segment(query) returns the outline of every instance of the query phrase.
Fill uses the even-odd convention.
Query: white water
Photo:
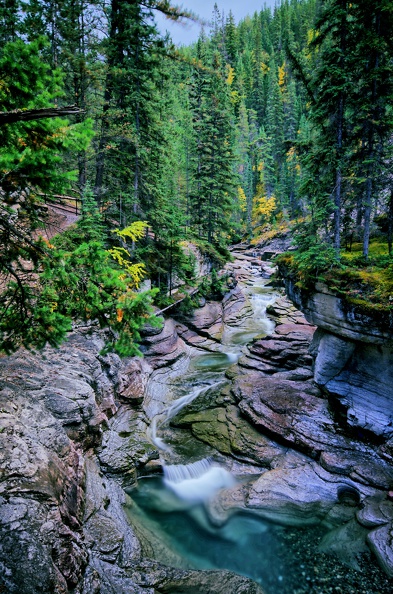
[[[164,411],[167,420],[169,420],[178,414],[182,408],[189,404],[194,400],[201,394],[213,388],[225,383],[225,379],[212,384],[194,389],[184,396],[177,399]]]
[[[176,465],[164,466],[164,482],[179,498],[192,503],[197,503],[205,501],[213,497],[219,490],[233,486],[236,482],[232,475],[228,471],[221,467],[214,465],[207,459],[203,459],[191,464],[185,465]]]

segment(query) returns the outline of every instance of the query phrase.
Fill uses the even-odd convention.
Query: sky
[[[213,8],[216,1],[220,12],[228,16],[230,9],[235,17],[236,24],[247,15],[252,15],[255,11],[259,11],[265,6],[273,8],[278,0],[180,0],[178,2],[174,0],[173,4],[178,5],[190,10],[203,19],[208,21],[212,19]],[[197,24],[190,24],[184,25],[173,23],[166,19],[160,14],[156,14],[156,21],[161,32],[164,33],[168,30],[174,42],[179,45],[187,45],[197,40],[200,32],[201,26]]]

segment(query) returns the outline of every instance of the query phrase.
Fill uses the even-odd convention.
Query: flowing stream
[[[147,551],[159,561],[170,566],[192,569],[227,569],[251,578],[262,585],[267,594],[288,594],[312,592],[320,594],[326,592],[353,592],[349,590],[335,589],[341,578],[330,558],[319,555],[316,561],[316,542],[327,532],[325,528],[316,526],[304,530],[272,524],[252,512],[234,510],[225,521],[219,522],[210,514],[208,502],[222,489],[230,489],[237,481],[223,465],[213,462],[212,455],[217,459],[217,452],[193,437],[188,430],[172,428],[169,422],[180,410],[202,394],[214,390],[221,390],[226,383],[225,371],[238,360],[245,345],[255,337],[267,335],[274,330],[274,323],[266,317],[266,307],[276,299],[276,293],[266,286],[267,281],[255,275],[253,283],[243,287],[252,307],[245,308],[245,317],[233,324],[226,324],[221,343],[213,353],[194,348],[170,369],[159,370],[153,374],[148,389],[146,411],[151,420],[150,438],[159,449],[165,475],[139,479],[138,487],[128,491],[129,498],[128,515],[142,542],[148,542]],[[361,592],[359,583],[354,585],[354,593]],[[332,582],[330,576],[334,570],[337,575]]]
[[[283,532],[282,528],[269,523],[250,513],[236,512],[222,525],[218,525],[211,517],[205,504],[221,489],[229,489],[237,482],[229,471],[221,465],[214,463],[210,457],[214,451],[183,431],[173,430],[168,423],[181,409],[206,391],[222,388],[226,384],[225,371],[239,359],[244,346],[257,336],[264,336],[274,331],[274,323],[266,315],[266,308],[278,297],[275,291],[266,286],[267,281],[255,275],[255,282],[243,288],[250,305],[244,308],[245,316],[239,321],[226,323],[221,342],[213,353],[190,348],[188,356],[170,370],[159,370],[152,376],[148,389],[146,410],[151,419],[150,438],[160,451],[164,470],[164,477],[148,477],[139,480],[138,488],[129,492],[131,499],[129,513],[134,524],[139,522],[150,535],[154,534],[165,546],[157,548],[161,561],[188,568],[203,569],[225,568],[252,578],[266,587],[270,581],[277,585],[284,580],[284,567],[280,550],[283,546],[276,537]],[[166,556],[165,549],[171,550],[174,555]]]

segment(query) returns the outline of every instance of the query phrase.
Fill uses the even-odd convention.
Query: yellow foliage
[[[242,187],[239,186],[238,189],[238,197],[239,207],[242,212],[246,212],[247,208],[247,202],[245,193]]]
[[[241,96],[237,90],[233,90],[232,92],[231,90],[230,97],[231,103],[235,106],[239,104],[241,100]]]
[[[253,202],[254,203],[252,215],[254,221],[262,221],[267,223],[271,222],[273,213],[276,209],[276,200],[274,196],[268,197],[262,194],[262,188],[260,184],[257,187],[257,195],[254,197]]]
[[[295,151],[295,147],[293,146],[287,151],[286,156],[290,159],[288,160],[292,160],[295,156],[296,155]]]
[[[129,251],[123,247],[116,246],[111,249],[107,251],[125,272],[124,278],[128,278],[128,283],[130,288],[137,288],[147,272],[143,263],[131,263]],[[117,229],[112,231],[125,242],[128,239],[134,242],[143,236],[148,226],[147,221],[137,221],[121,230]],[[118,316],[120,315],[118,311]]]
[[[142,238],[149,224],[145,221],[136,221],[122,230],[116,229],[112,232],[116,234],[116,235],[125,240],[127,239],[131,239],[131,241],[136,241],[141,238]]]
[[[278,83],[282,92],[284,91],[285,82],[285,78],[286,74],[285,71],[286,65],[284,61],[283,65],[278,67]]]
[[[227,64],[226,66],[227,72],[228,72],[226,81],[229,86],[231,86],[234,80],[235,76],[235,71],[233,67],[231,65]]]
[[[124,315],[124,311],[121,309],[117,309],[117,316],[116,318],[118,322],[121,322],[123,318]]]
[[[269,72],[270,68],[268,65],[263,62],[262,61],[260,68],[261,66],[261,70],[264,75],[265,75]]]
[[[118,263],[120,267],[124,269],[127,274],[129,278],[129,285],[133,287],[138,288],[139,285],[146,273],[145,267],[143,263],[131,263],[130,258],[128,251],[124,248],[120,247],[114,247],[108,251],[114,260]]]
[[[313,29],[309,29],[307,32],[307,45],[309,45],[319,36],[319,32]]]
[[[50,243],[48,239],[42,236],[40,236],[42,240],[46,245],[48,248],[53,249],[55,246],[54,245]]]

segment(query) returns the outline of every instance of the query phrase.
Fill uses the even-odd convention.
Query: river
[[[317,551],[316,544],[322,540],[328,529],[321,523],[308,528],[295,528],[268,521],[251,510],[237,509],[236,504],[224,519],[212,513],[214,497],[226,488],[230,498],[231,489],[258,471],[256,467],[231,463],[214,449],[198,440],[186,429],[173,427],[170,420],[197,398],[223,390],[228,383],[226,373],[238,360],[247,344],[255,338],[268,335],[274,331],[274,323],[266,314],[266,307],[277,299],[277,292],[266,285],[269,283],[256,272],[242,286],[247,299],[243,317],[240,322],[226,324],[219,344],[212,343],[210,352],[189,346],[188,353],[170,368],[157,370],[150,379],[145,400],[145,411],[150,420],[150,438],[159,450],[164,476],[141,477],[136,488],[128,490],[128,515],[142,543],[145,555],[152,557],[165,564],[186,569],[227,569],[250,578],[262,586],[266,594],[292,594],[332,592],[361,593],[370,594],[378,590],[369,590],[369,583],[379,582],[378,592],[384,592],[384,575],[365,558],[368,575],[365,585],[363,574],[337,563],[334,558]]]

